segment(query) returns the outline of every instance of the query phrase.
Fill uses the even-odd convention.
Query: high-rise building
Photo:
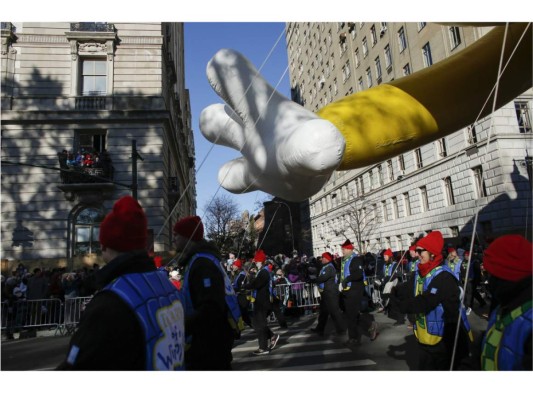
[[[92,264],[100,252],[98,240],[99,224],[119,197],[130,194],[136,196],[147,213],[149,227],[149,251],[160,253],[171,249],[172,225],[178,217],[196,213],[195,154],[191,125],[189,94],[185,87],[183,23],[7,23],[2,21],[1,100],[2,113],[1,246],[3,267],[20,262],[31,265],[32,261],[48,266]],[[75,162],[78,155],[83,162]]]
[[[480,242],[492,237],[508,233],[520,233],[531,238],[532,142],[532,105],[533,91],[530,89],[489,116],[441,139],[374,165],[346,171],[335,171],[327,184],[309,200],[309,227],[312,232],[312,252],[317,255],[326,250],[340,253],[340,245],[348,238],[357,243],[357,250],[361,252],[377,252],[385,248],[404,250],[420,236],[432,230],[441,230],[447,242],[458,243],[474,234]],[[286,24],[286,31],[292,99],[314,112],[338,99],[421,70],[459,52],[476,41],[493,28],[439,25],[430,23],[341,22],[337,23],[291,23]]]

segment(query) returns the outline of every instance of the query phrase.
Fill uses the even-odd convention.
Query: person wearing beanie
[[[454,274],[458,280],[460,280],[460,276],[461,266],[463,259],[459,257],[456,249],[452,247],[447,248],[448,255],[444,262],[444,265],[448,267]]]
[[[417,270],[419,262],[420,262],[418,254],[416,252],[416,247],[417,246],[413,245],[409,247],[409,249],[410,259],[408,263],[408,270],[409,274],[412,274]]]
[[[237,297],[242,319],[244,323],[250,327],[252,326],[249,310],[249,306],[250,302],[249,297],[249,291],[246,291],[242,286],[251,279],[247,269],[243,267],[241,259],[235,259],[232,265],[233,270],[235,275],[234,276],[232,285]]]
[[[268,355],[272,349],[276,346],[280,336],[279,334],[274,334],[268,326],[267,318],[272,309],[271,291],[272,283],[269,266],[264,264],[267,258],[266,255],[262,249],[258,249],[255,254],[253,260],[258,271],[256,275],[252,278],[250,282],[244,285],[244,289],[252,291],[252,300],[254,304],[252,319],[252,324],[258,337],[259,348],[251,354],[256,356]]]
[[[87,305],[82,315],[79,325],[70,342],[66,359],[56,369],[61,370],[175,370],[184,368],[184,312],[180,294],[169,281],[165,270],[158,270],[146,251],[147,243],[147,220],[143,209],[133,197],[125,196],[116,201],[111,211],[107,215],[100,225],[100,243],[105,266],[95,272],[95,286],[98,291]]]
[[[348,335],[348,339],[344,344],[348,346],[359,346],[361,343],[362,331],[359,325],[362,322],[367,323],[361,319],[361,306],[365,288],[365,278],[364,267],[362,259],[354,251],[354,246],[348,238],[341,246],[342,255],[340,276],[341,300],[344,305],[344,315],[347,321]],[[367,328],[371,338],[374,337],[375,325],[373,320]]]
[[[533,247],[532,243],[520,235],[507,235],[495,239],[486,250],[483,257],[483,267],[489,274],[489,290],[492,294],[493,310],[490,315],[487,329],[482,338],[479,361],[482,370],[532,370],[532,322],[533,318],[532,307],[532,289]]]
[[[312,332],[316,333],[320,336],[324,336],[324,332],[329,316],[333,319],[337,336],[345,335],[346,329],[342,320],[342,314],[339,305],[339,297],[337,272],[333,262],[333,257],[331,253],[326,252],[321,255],[322,267],[316,280],[320,294],[320,306],[317,326],[311,329]]]
[[[235,338],[240,336],[240,331],[244,328],[237,298],[227,273],[223,266],[221,254],[215,246],[204,239],[204,226],[199,216],[188,216],[177,221],[173,228],[174,236],[174,245],[179,257],[178,264],[185,266],[182,284],[182,293],[184,298],[186,339],[185,364],[187,370],[231,370],[232,355],[231,351]]]
[[[399,272],[398,269],[397,263],[394,259],[392,250],[389,248],[383,252],[383,257],[384,261],[383,268],[378,272],[378,276],[380,284],[383,307],[379,308],[377,312],[383,312],[388,309],[389,298],[392,287],[396,285],[398,281],[396,273]]]
[[[431,371],[457,369],[461,360],[469,355],[469,341],[472,337],[464,307],[461,303],[459,282],[452,271],[443,264],[442,250],[444,245],[444,240],[440,231],[432,231],[416,243],[416,251],[420,257],[418,269],[408,281],[395,287],[391,293],[391,306],[406,314],[415,314],[416,319],[413,328],[418,345],[418,369]],[[453,367],[451,364],[458,322],[461,315],[461,320],[458,332],[457,345]]]

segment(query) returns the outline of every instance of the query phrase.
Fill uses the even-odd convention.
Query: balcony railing
[[[70,24],[70,29],[73,33],[75,31],[94,32],[115,32],[114,24],[99,22],[79,22]]]
[[[58,159],[61,170],[60,175],[62,183],[66,184],[87,183],[105,183],[113,180],[114,170],[111,159],[107,156],[102,156],[102,157],[97,166],[91,166],[69,165],[67,164],[68,154],[60,152],[58,155]]]

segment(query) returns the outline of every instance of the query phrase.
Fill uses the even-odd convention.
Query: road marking
[[[327,370],[343,368],[349,368],[365,366],[376,365],[374,361],[367,359],[362,360],[346,361],[315,364],[311,364],[296,366],[284,367],[268,369],[263,370],[287,371],[320,370]]]
[[[322,340],[318,341],[312,341],[292,343],[283,344],[279,344],[276,348],[280,348],[285,349],[287,348],[306,347],[313,345],[321,345],[325,344],[330,345],[333,343],[335,343],[330,340]],[[257,345],[253,345],[249,346],[239,346],[232,349],[232,353],[240,353],[248,351],[257,349]]]
[[[289,353],[285,353],[273,354],[271,352],[268,356],[262,357],[260,359],[265,361],[283,359],[294,359],[302,357],[306,357],[323,356],[330,355],[351,353],[351,350],[344,348],[345,349],[340,349],[324,350],[304,352]],[[239,358],[232,361],[233,364],[238,363],[258,362],[259,357],[253,356],[244,358],[244,357]]]

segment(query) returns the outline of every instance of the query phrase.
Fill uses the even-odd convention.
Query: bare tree
[[[241,226],[235,226],[240,224],[238,204],[228,196],[224,195],[219,195],[212,200],[205,208],[205,219],[204,223],[206,232],[206,237],[213,242],[222,253],[230,251],[233,246],[235,237],[244,228]]]
[[[357,197],[353,196],[348,203],[347,207],[343,209],[342,213],[340,217],[342,221],[341,226],[338,230],[334,230],[335,235],[339,236],[342,235],[347,238],[352,235],[355,236],[354,245],[356,251],[363,254],[369,251],[366,245],[365,240],[372,234],[376,232],[379,227],[381,217],[376,204],[371,204],[369,200],[364,197]]]

